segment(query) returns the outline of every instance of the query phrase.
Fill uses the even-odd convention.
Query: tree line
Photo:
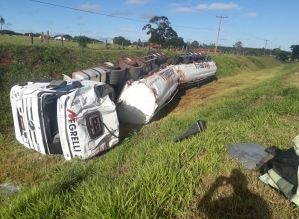
[[[199,42],[195,40],[192,42],[184,42],[183,38],[178,36],[177,32],[171,27],[171,24],[167,17],[163,16],[155,16],[148,21],[150,22],[141,29],[147,31],[147,35],[150,35],[148,42],[143,42],[139,39],[135,42],[131,42],[130,40],[126,39],[122,36],[114,37],[113,39],[113,43],[118,45],[127,46],[132,45],[143,46],[147,47],[149,43],[153,43],[158,44],[162,46],[162,48],[180,48],[184,47],[188,50],[191,50],[195,48],[216,48],[214,43],[208,45],[204,43],[200,44]],[[218,48],[222,53],[227,54],[259,56],[268,55],[274,56],[279,59],[283,61],[290,59],[295,60],[295,59],[299,60],[299,45],[291,45],[290,48],[292,52],[283,51],[279,48],[272,49],[258,48],[244,48],[242,41],[238,41],[231,47],[224,47],[219,44]],[[88,43],[104,43],[102,41],[84,36],[77,36],[73,37],[67,33],[63,35],[55,35],[54,38],[58,36],[74,41],[79,43],[79,46],[86,47]],[[4,17],[0,17],[0,23],[1,27],[0,34],[27,36],[31,34],[35,37],[39,37],[42,33],[26,33],[22,34],[9,30],[2,30],[2,25],[6,24]]]

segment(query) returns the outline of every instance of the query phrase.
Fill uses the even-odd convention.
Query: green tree
[[[126,46],[131,45],[131,44],[130,40],[123,38],[125,37],[120,36],[119,37],[115,37],[113,40],[114,44],[122,45],[122,42],[124,46]]]
[[[208,48],[208,45],[204,43],[199,46],[203,48]]]
[[[195,40],[195,41],[192,42],[190,46],[192,47],[190,48],[198,48],[199,46],[199,42]]]
[[[280,50],[281,52],[280,48],[274,48],[271,53],[272,55],[277,56],[275,55],[279,54]]]
[[[70,40],[74,38],[70,35],[68,34],[66,34],[61,37],[64,37],[66,39],[70,39]]]
[[[282,61],[286,61],[288,58],[290,54],[290,53],[283,51],[279,51],[281,52],[277,53],[276,58],[282,60]]]
[[[155,43],[159,44],[164,45],[167,39],[171,39],[173,37],[178,37],[177,33],[173,29],[170,25],[171,24],[166,16],[156,16],[151,19],[150,18],[149,24],[147,24],[141,29],[144,30],[148,30],[147,33],[147,35],[151,35],[150,39],[149,37],[149,42]],[[155,29],[153,26],[153,25],[157,27]]]
[[[2,25],[5,24],[5,20],[2,16],[0,19],[1,29],[2,31]]]
[[[170,39],[167,39],[165,45],[168,46],[181,47],[185,46],[185,43],[182,37],[173,36],[175,37],[171,37]]]
[[[237,41],[233,46],[235,49],[238,55],[239,55],[243,47],[243,45],[241,41]]]
[[[299,45],[293,45],[290,47],[292,51],[291,57],[293,59],[291,60],[298,59],[299,62]]]
[[[78,36],[77,38],[76,36],[76,41],[77,41],[80,47],[86,48],[87,46],[88,41],[89,43],[89,38],[85,36]]]

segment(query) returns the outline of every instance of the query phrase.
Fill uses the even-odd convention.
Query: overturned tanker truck
[[[158,111],[172,100],[178,89],[196,84],[198,85],[202,83],[216,79],[217,68],[215,62],[209,57],[204,57],[197,54],[192,54],[188,53],[177,56],[172,64],[145,78],[135,81],[132,83],[127,83],[123,88],[117,100],[117,109],[120,121],[135,124],[145,124],[149,122]]]
[[[118,56],[116,63],[105,61],[99,61],[97,67],[79,71],[72,73],[72,79],[91,80],[105,82],[113,87],[115,90],[117,98],[116,103],[118,115],[121,122],[136,124],[145,124],[149,122],[158,111],[171,101],[179,89],[193,85],[199,85],[203,83],[217,79],[216,75],[217,71],[216,63],[212,60],[210,56],[201,54],[196,52],[190,52],[176,55],[170,65],[165,64],[169,58],[162,51],[150,51],[145,57],[137,57],[122,55]]]
[[[72,76],[64,75],[63,80],[53,80],[42,77],[37,77],[31,81],[13,86],[10,93],[10,98],[13,116],[16,139],[26,148],[35,150],[43,154],[58,154],[63,155],[65,159],[70,160],[76,157],[83,159],[89,159],[117,144],[119,140],[119,120],[124,123],[145,124],[149,122],[158,111],[170,102],[180,88],[216,79],[217,68],[215,63],[210,57],[201,55],[197,53],[189,53],[178,55],[174,58],[170,66],[165,63],[170,58],[160,51],[152,51],[143,57],[133,57],[121,55],[117,58],[117,62],[100,61],[96,67],[72,73]]]

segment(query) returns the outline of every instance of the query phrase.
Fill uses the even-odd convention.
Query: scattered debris
[[[177,142],[181,140],[190,136],[191,135],[195,134],[204,130],[207,128],[206,121],[201,120],[197,120],[184,134],[174,139],[174,142]]]
[[[266,152],[265,151],[265,147],[261,145],[254,143],[250,142],[248,143],[244,143],[232,144],[227,147],[228,152],[231,157],[233,158],[237,158],[240,162],[244,164],[246,168],[250,169],[254,169],[255,168],[257,163],[258,163],[269,154]]]
[[[298,165],[299,167],[299,157],[298,153],[299,143],[299,135],[292,140],[292,147],[284,151],[275,146],[273,146],[266,148],[264,146],[254,143],[247,143],[233,144],[228,146],[228,151],[230,156],[236,158],[242,163],[249,169],[253,169],[257,166],[259,171],[262,175],[258,178],[263,182],[278,190],[284,194],[286,198],[298,206],[299,206],[299,190],[298,186],[299,172]]]

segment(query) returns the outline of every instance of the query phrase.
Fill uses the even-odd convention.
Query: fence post
[[[49,39],[50,35],[49,37],[49,31],[47,31],[47,42],[49,46]]]
[[[44,33],[45,32],[41,32],[40,40],[42,44],[43,43]]]
[[[105,48],[107,49],[107,40],[106,38]]]
[[[31,31],[30,36],[31,40],[31,44],[33,44],[33,33]]]
[[[124,45],[122,40],[122,49],[124,49]]]
[[[63,45],[63,36],[61,36],[61,37],[62,47]]]

